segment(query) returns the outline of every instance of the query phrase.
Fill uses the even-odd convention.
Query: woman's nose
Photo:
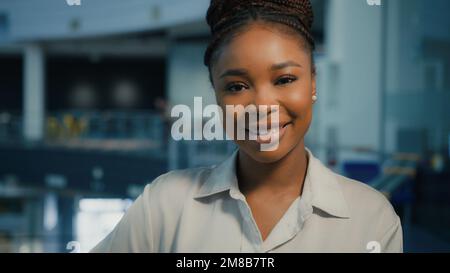
[[[253,94],[253,99],[252,103],[257,107],[261,106],[265,106],[269,108],[270,109],[272,105],[273,106],[275,105],[279,105],[277,95],[276,97],[276,92],[274,92],[273,87],[269,86],[260,86],[262,87],[255,88]]]
[[[253,100],[252,102],[256,107],[258,114],[258,120],[263,120],[267,117],[279,111],[279,101],[277,96],[273,89],[269,86],[270,87],[260,87],[256,89],[253,94]]]

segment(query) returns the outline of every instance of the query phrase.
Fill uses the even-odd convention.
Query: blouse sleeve
[[[402,228],[400,219],[390,204],[389,204],[379,219],[379,242],[381,246],[381,252],[386,253],[403,253],[403,239]]]
[[[144,191],[130,207],[111,233],[90,251],[93,253],[111,253],[148,252],[154,252],[152,228],[151,221],[152,221],[149,208],[148,196],[152,189],[155,181],[145,187]]]

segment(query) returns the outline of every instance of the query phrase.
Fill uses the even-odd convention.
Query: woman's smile
[[[280,142],[282,138],[285,134],[292,122],[285,122],[283,123],[273,124],[265,126],[260,126],[259,124],[246,128],[246,139],[255,141],[261,144],[265,144],[277,142]]]

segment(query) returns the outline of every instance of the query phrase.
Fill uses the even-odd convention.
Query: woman
[[[228,105],[278,105],[279,124],[268,124],[278,132],[278,146],[275,150],[261,151],[261,144],[268,140],[260,134],[255,140],[237,140],[238,150],[228,159],[217,166],[168,172],[149,184],[113,231],[92,251],[97,252],[367,252],[371,250],[387,252],[402,252],[402,231],[399,218],[383,195],[361,183],[338,175],[325,167],[304,145],[304,137],[311,123],[313,105],[317,99],[315,73],[313,57],[314,43],[310,30],[313,20],[313,12],[309,0],[212,0],[207,15],[207,21],[211,28],[213,38],[205,54],[205,64],[208,66],[218,105],[223,109]]]

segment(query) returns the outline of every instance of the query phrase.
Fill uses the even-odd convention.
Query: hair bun
[[[313,23],[314,17],[312,6],[310,0],[211,0],[210,6],[207,13],[206,20],[211,29],[211,32],[214,34],[223,22],[228,20],[241,11],[246,11],[255,8],[261,8],[274,13],[292,16],[297,18],[308,31],[310,31]]]

